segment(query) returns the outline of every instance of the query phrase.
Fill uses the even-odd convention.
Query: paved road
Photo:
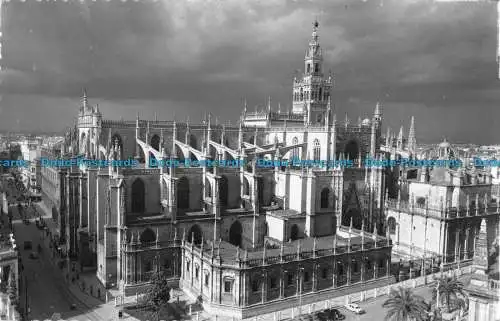
[[[384,296],[369,302],[360,303],[359,306],[364,309],[366,313],[358,316],[351,312],[343,309],[341,309],[343,314],[346,315],[345,321],[373,321],[384,320],[386,315],[386,310],[382,306],[383,302],[388,298]],[[422,296],[427,302],[432,296],[432,289],[428,287],[421,287],[414,290],[415,294]]]
[[[16,242],[20,249],[24,269],[22,273],[23,280],[20,291],[20,302],[22,307],[26,307],[26,291],[27,295],[29,316],[29,320],[37,320],[48,319],[55,313],[59,313],[63,319],[68,319],[81,321],[96,320],[101,320],[94,312],[90,311],[75,297],[68,290],[64,279],[61,272],[54,265],[50,256],[50,250],[45,247],[38,259],[30,259],[29,255],[32,251],[23,249],[24,241],[32,241],[33,245],[33,250],[36,251],[38,244],[44,245],[41,239],[41,234],[32,220],[30,225],[26,225],[21,222],[17,204],[10,206],[13,216],[13,223],[15,231]],[[16,197],[20,193],[12,188],[10,194]],[[71,304],[76,304],[76,310],[71,310]],[[27,292],[24,284],[27,283]]]

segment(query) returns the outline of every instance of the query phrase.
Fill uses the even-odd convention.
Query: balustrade
[[[131,243],[123,244],[122,247],[124,251],[128,252],[146,250],[152,250],[160,248],[179,246],[181,244],[181,240],[176,240],[174,241],[163,241],[159,242],[137,243]]]
[[[298,255],[296,251],[290,252],[289,247],[287,252],[279,255],[270,255],[268,254],[264,257],[243,258],[243,256],[240,252],[239,258],[236,258],[236,254],[234,254],[234,258],[230,259],[222,258],[218,256],[218,249],[215,249],[214,253],[205,248],[202,256],[198,245],[193,246],[189,241],[185,241],[184,248],[189,251],[208,260],[215,260],[214,263],[233,267],[245,268],[262,266],[263,264],[268,265],[278,264],[284,262],[290,262],[299,260],[303,260],[344,254],[348,252],[348,246],[344,245],[339,245],[334,249],[330,248],[326,249],[317,249],[315,255],[313,251],[310,250],[306,251],[302,250]],[[358,244],[351,245],[350,253],[353,253],[370,250],[379,249],[386,247],[388,243],[385,239],[377,240],[377,244],[371,242],[367,249]],[[141,249],[145,247],[154,249],[156,242],[151,245],[135,244],[127,245],[131,248]],[[169,244],[170,246],[174,246],[174,244]],[[223,255],[223,257],[227,257],[227,255]]]
[[[407,201],[401,201],[390,199],[386,201],[386,205],[389,209],[396,210],[400,210],[424,216],[443,217],[452,219],[457,217],[476,216],[476,207],[472,206],[468,209],[465,207],[452,207],[450,206],[442,208],[430,207],[423,205],[415,203],[413,204]],[[496,203],[491,203],[487,206],[481,205],[477,211],[477,215],[487,215],[491,213],[495,213],[497,211],[497,207]]]

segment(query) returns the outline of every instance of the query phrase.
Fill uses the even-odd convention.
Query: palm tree
[[[448,313],[451,312],[451,304],[452,300],[456,302],[463,300],[464,303],[466,303],[466,296],[463,290],[464,286],[462,282],[457,279],[456,276],[447,276],[447,277],[440,279],[437,287],[433,291],[433,301],[437,301],[438,293],[440,298],[445,298]],[[440,302],[436,302],[437,304],[442,303]],[[466,307],[468,305],[462,304]]]
[[[385,320],[402,321],[424,321],[428,319],[428,313],[429,307],[423,298],[413,293],[412,289],[401,287],[397,289],[392,289],[387,300],[383,303],[382,307],[389,309],[387,312]]]

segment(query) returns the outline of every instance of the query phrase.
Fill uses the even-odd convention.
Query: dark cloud
[[[440,139],[444,134],[451,140],[492,142],[499,132],[490,121],[500,115],[497,106],[500,102],[496,87],[496,12],[494,4],[443,4],[412,0],[356,1],[328,0],[309,2],[278,0],[257,1],[251,0],[202,0],[182,1],[167,0],[155,2],[150,1],[42,2],[11,2],[3,4],[3,60],[0,125],[8,129],[21,117],[19,127],[49,129],[70,122],[75,113],[82,88],[86,87],[92,100],[100,104],[107,117],[117,114],[132,118],[137,110],[152,117],[155,110],[165,117],[186,117],[189,113],[196,120],[205,109],[222,118],[236,120],[241,111],[241,98],[246,97],[250,105],[264,104],[269,95],[284,108],[290,104],[292,78],[296,69],[303,69],[303,55],[310,36],[312,19],[318,15],[320,22],[320,39],[325,55],[325,68],[333,70],[336,81],[334,96],[336,111],[341,119],[347,110],[352,118],[365,117],[371,113],[377,100],[385,106],[385,123],[397,128],[414,114],[423,138]],[[450,121],[446,127],[441,124],[444,120]],[[485,124],[493,129],[485,132]]]

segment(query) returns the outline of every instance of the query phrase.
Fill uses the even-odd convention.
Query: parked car
[[[345,319],[345,315],[344,315],[337,309],[325,309],[325,310],[317,312],[315,316],[317,320],[324,321],[332,321],[343,320]]]
[[[31,252],[29,256],[30,259],[38,259],[38,254],[35,252]]]
[[[338,309],[332,308],[333,309],[328,309],[326,310],[328,314],[332,317],[333,320],[343,320],[345,319],[345,315],[342,314]]]
[[[348,310],[357,314],[362,314],[366,312],[358,305],[353,303],[352,303],[345,305],[345,307]]]

